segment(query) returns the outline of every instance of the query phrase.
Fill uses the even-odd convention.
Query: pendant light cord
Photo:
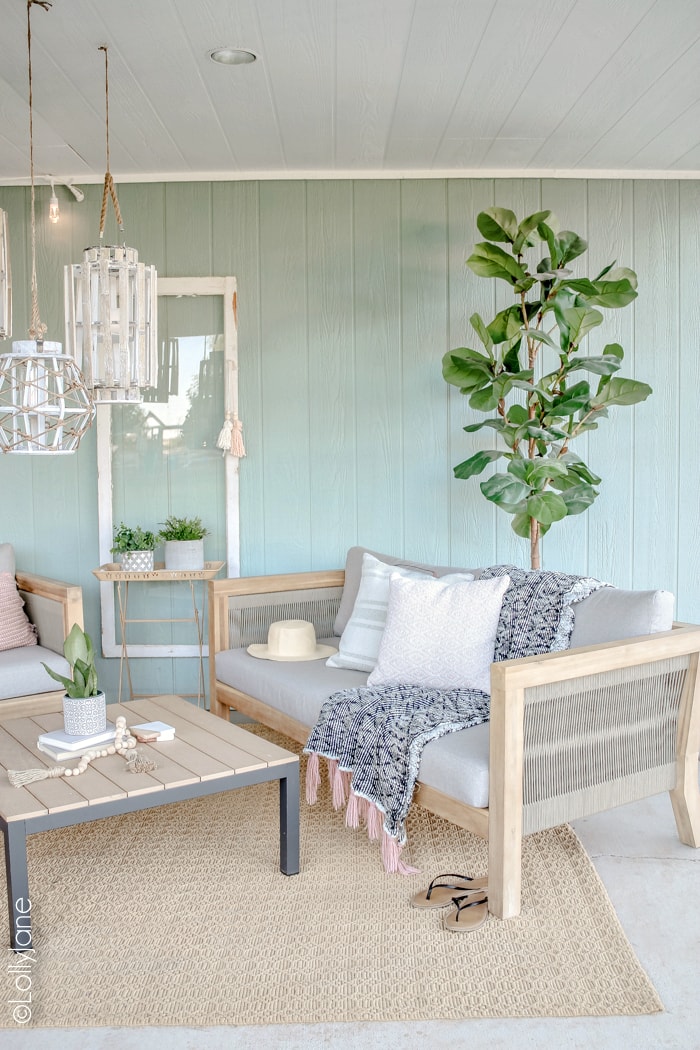
[[[31,254],[32,260],[31,283],[31,295],[32,303],[29,336],[41,345],[48,327],[40,319],[38,300],[38,287],[36,271],[36,234],[35,201],[34,159],[33,146],[33,108],[31,46],[31,8],[34,3],[46,10],[51,7],[51,0],[27,0],[27,32],[28,54],[29,106],[30,158],[31,200]]]
[[[106,45],[101,45],[98,49],[104,51],[105,57],[105,102],[106,124],[106,165],[100,221],[99,237],[103,239],[108,195],[111,197],[119,230],[123,232],[124,228],[115,187],[110,170],[109,125],[109,87],[108,64],[108,49]]]

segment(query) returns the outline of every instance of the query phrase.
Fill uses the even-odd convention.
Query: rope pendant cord
[[[38,302],[38,287],[36,269],[36,238],[35,193],[33,139],[33,89],[31,51],[31,8],[34,3],[46,10],[51,7],[51,0],[27,0],[27,31],[28,53],[29,107],[30,167],[31,195],[31,297],[32,301],[31,312],[31,322],[28,333],[40,346],[48,327],[41,321]]]
[[[116,219],[120,232],[123,232],[124,228],[117,195],[110,169],[109,126],[109,86],[108,63],[108,49],[107,45],[101,45],[98,49],[104,51],[105,57],[105,101],[106,123],[106,170],[104,182],[100,221],[99,238],[103,240],[108,196],[111,198],[114,209]]]

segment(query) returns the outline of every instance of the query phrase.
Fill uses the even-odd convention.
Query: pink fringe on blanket
[[[380,809],[367,799],[356,795],[351,786],[351,775],[349,771],[339,770],[337,760],[327,759],[327,765],[334,809],[339,809],[346,805],[345,823],[348,827],[357,828],[364,822],[370,840],[381,839],[380,849],[383,865],[387,872],[405,875],[418,874],[419,870],[401,861],[402,846],[384,830],[384,818]],[[316,804],[321,779],[318,754],[312,752],[308,759],[306,777],[306,799],[309,804]]]

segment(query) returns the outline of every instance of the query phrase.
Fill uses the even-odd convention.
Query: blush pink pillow
[[[24,603],[17,589],[14,576],[7,572],[2,572],[0,576],[0,651],[38,644],[35,629],[28,619],[23,607]]]

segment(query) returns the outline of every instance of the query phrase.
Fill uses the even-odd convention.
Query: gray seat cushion
[[[625,590],[612,587],[602,587],[573,607],[575,622],[570,641],[570,648],[599,644],[650,634],[673,629],[674,597],[672,593],[664,590]]]
[[[223,651],[215,655],[216,679],[261,701],[306,725],[310,731],[317,719],[323,703],[334,691],[365,686],[367,679],[366,672],[327,667],[324,661],[281,662],[255,659],[243,648]],[[426,745],[423,751],[420,770],[420,781],[455,799],[480,808],[488,806],[489,729],[485,724],[445,736]],[[322,640],[337,646],[339,638]]]
[[[56,691],[62,689],[61,684],[56,682],[47,674],[42,665],[42,661],[64,676],[69,676],[70,668],[66,660],[60,655],[44,647],[38,645],[0,651],[0,700],[46,692]]]

